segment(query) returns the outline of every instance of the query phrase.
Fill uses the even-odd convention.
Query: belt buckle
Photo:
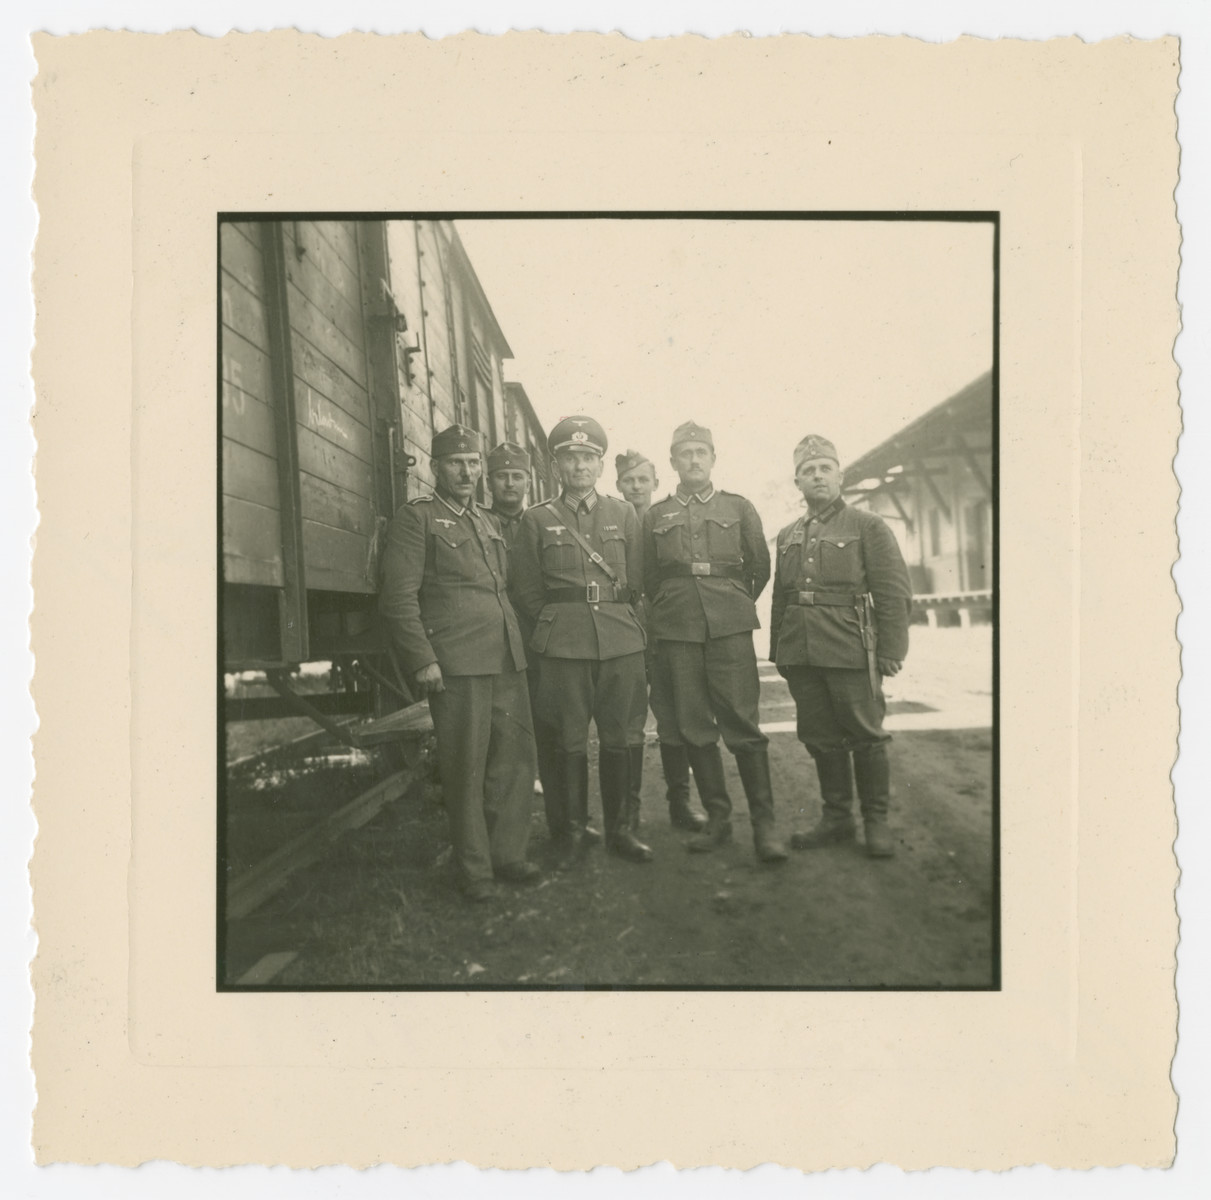
[[[600,602],[600,588],[598,583],[596,581],[589,583],[586,587],[586,598],[588,603],[595,604]]]
[[[695,576],[709,576],[711,573],[711,564],[708,562],[690,562],[691,574]]]
[[[803,605],[815,605],[815,595],[814,591],[804,591],[800,590],[798,594],[799,598],[799,603]]]

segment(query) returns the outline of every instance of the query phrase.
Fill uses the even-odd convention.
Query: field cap
[[[459,454],[482,453],[482,436],[476,431],[463,425],[455,424],[434,435],[431,442],[430,457],[435,458]]]
[[[565,418],[558,422],[552,430],[548,440],[549,449],[553,455],[563,449],[570,448],[587,450],[603,456],[609,443],[604,430],[597,421],[585,416],[574,416]]]
[[[816,458],[830,458],[839,465],[839,457],[833,443],[824,437],[817,435],[807,435],[796,446],[793,455],[793,462],[796,470],[804,461]]]
[[[679,445],[688,442],[697,442],[705,444],[713,451],[715,449],[711,432],[709,429],[693,421],[687,421],[676,428],[673,434],[671,446],[671,451],[675,452]]]
[[[649,458],[636,450],[628,448],[625,452],[616,456],[616,473],[619,478],[643,463],[654,466]]]
[[[530,469],[530,456],[526,450],[518,444],[506,441],[492,449],[487,456],[487,470],[489,474],[502,470],[520,470],[528,473]]]

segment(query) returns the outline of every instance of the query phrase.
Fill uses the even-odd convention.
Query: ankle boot
[[[877,743],[854,751],[853,758],[859,798],[864,823],[866,850],[869,857],[884,858],[893,856],[895,852],[894,841],[888,825],[888,814],[890,803],[890,770],[885,743]]]
[[[686,752],[703,805],[707,813],[707,826],[688,840],[687,848],[695,852],[708,852],[730,840],[732,835],[730,817],[732,805],[725,783],[720,747],[716,744],[700,747],[686,746]]]
[[[835,844],[852,842],[855,838],[855,827],[852,813],[853,771],[849,753],[846,749],[815,753],[814,757],[823,805],[821,817],[815,827],[808,832],[792,834],[791,846],[796,849],[813,849]]]
[[[689,759],[684,745],[674,745],[660,742],[660,752],[671,824],[675,828],[694,833],[701,831],[707,824],[706,816],[696,812],[690,807],[690,770]]]
[[[784,861],[788,856],[787,848],[777,834],[767,749],[763,747],[736,753],[736,759],[749,808],[755,848],[758,858],[765,862]]]
[[[599,757],[599,775],[604,819],[606,846],[610,852],[629,861],[640,863],[651,861],[653,856],[650,847],[639,841],[630,826],[632,803],[629,784],[631,754],[629,750],[601,747]],[[634,810],[637,818],[637,805]]]
[[[588,844],[586,837],[588,778],[587,753],[570,754],[562,753],[558,756],[562,786],[560,790],[563,800],[563,832],[559,840],[559,855],[556,869],[564,869],[572,865],[581,858]]]

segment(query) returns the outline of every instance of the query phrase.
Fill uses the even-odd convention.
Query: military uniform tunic
[[[673,714],[681,740],[692,746],[708,746],[721,737],[732,752],[763,748],[769,741],[759,729],[759,685],[751,632],[760,626],[754,603],[770,578],[770,558],[759,516],[751,503],[741,496],[710,487],[694,495],[680,490],[652,506],[644,518],[645,587],[649,630],[656,643],[654,672],[664,674],[652,688],[671,697]]]
[[[564,495],[527,509],[513,551],[515,574],[513,593],[525,619],[534,625],[529,647],[542,657],[537,703],[540,719],[556,728],[563,753],[584,753],[590,720],[595,721],[601,745],[610,749],[642,744],[647,703],[643,658],[645,637],[633,607],[642,576],[642,555],[637,518],[631,504],[594,492],[579,502]],[[574,528],[609,567],[615,578],[592,560],[571,534]]]
[[[535,754],[521,630],[507,593],[508,567],[505,541],[494,522],[473,502],[463,509],[436,494],[416,499],[400,508],[388,529],[379,608],[405,670],[413,675],[434,662],[440,667],[445,690],[430,695],[444,795],[456,858],[466,879],[491,879],[494,867],[515,865],[525,859],[535,764]]]
[[[890,739],[881,727],[886,705],[877,671],[871,672],[871,656],[903,661],[908,649],[908,615],[912,597],[908,573],[895,536],[879,516],[847,505],[840,497],[817,515],[806,513],[779,532],[772,608],[770,657],[786,677],[798,708],[798,737],[813,752],[852,749]],[[868,594],[874,604],[868,611],[863,602]]]

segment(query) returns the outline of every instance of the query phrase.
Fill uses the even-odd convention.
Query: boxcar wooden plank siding
[[[321,394],[300,381],[296,381],[295,411],[298,423],[323,438],[367,463],[372,461],[370,431],[366,426],[352,417]]]
[[[354,222],[328,221],[309,222],[322,238],[326,241],[355,275],[359,272],[359,260]]]
[[[313,222],[298,222],[298,235],[296,239],[293,227],[295,223],[289,221],[286,225],[287,264],[301,262],[310,263],[350,304],[355,310],[360,308],[361,299],[358,273],[354,270],[338,255],[329,242],[320,235]],[[300,246],[303,252],[301,256],[296,251]]]
[[[220,254],[223,268],[256,296],[264,298],[264,263],[259,241],[250,240],[238,226],[225,221],[220,228]]]
[[[240,401],[232,403],[230,408],[225,407],[223,418],[223,436],[268,456],[276,460],[275,420],[273,409],[252,397],[245,395]]]
[[[221,300],[223,324],[228,328],[243,336],[263,351],[268,351],[268,343],[266,319],[262,301],[242,284],[236,276],[224,269],[221,273]]]
[[[225,564],[224,577],[227,582],[282,586],[281,530],[279,513],[274,509],[227,495],[223,501],[224,560]]]
[[[305,518],[302,523],[306,569],[306,584],[309,589],[321,589],[355,591],[369,593],[377,590],[375,545],[373,540]]]
[[[368,500],[326,481],[307,474],[301,474],[301,510],[304,518],[338,528],[368,538],[375,533],[375,519],[374,508]]]
[[[298,426],[298,455],[300,471],[330,482],[363,498],[372,499],[374,494],[371,468],[360,459],[302,426]]]
[[[240,444],[228,438],[224,438],[222,448],[222,483],[224,496],[253,502],[276,511],[280,506],[279,489],[276,460]]]
[[[356,348],[364,344],[364,328],[362,323],[360,287],[350,295],[342,292],[338,282],[329,279],[309,257],[305,256],[299,261],[287,247],[286,270],[287,279],[296,286]]]
[[[366,391],[296,331],[292,330],[292,355],[296,381],[296,393],[300,385],[314,389],[362,425],[368,425],[369,404]]]
[[[222,376],[225,384],[272,407],[273,399],[270,364],[266,351],[236,331],[225,326],[222,330]]]
[[[326,356],[364,390],[366,384],[364,351],[362,345],[351,342],[340,330],[336,329],[324,315],[294,283],[289,283],[288,288],[292,327],[300,333],[313,347]]]

